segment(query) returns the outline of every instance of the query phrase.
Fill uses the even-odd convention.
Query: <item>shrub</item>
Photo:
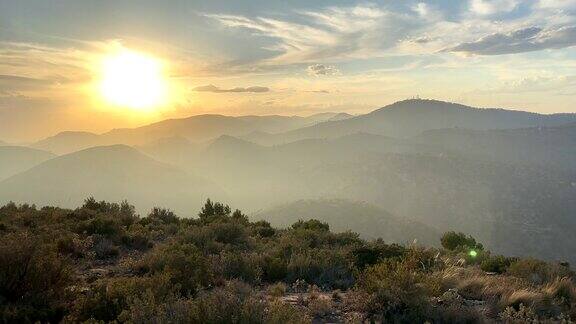
[[[272,237],[276,234],[276,230],[275,229],[271,227],[270,223],[265,221],[260,221],[253,223],[251,226],[253,235],[255,235],[263,238],[267,238]]]
[[[268,256],[263,256],[260,263],[262,270],[262,280],[265,282],[274,282],[282,280],[286,278],[288,270],[288,266],[287,262],[283,259],[278,257]]]
[[[112,241],[106,238],[99,235],[95,235],[91,238],[93,238],[94,244],[92,248],[93,255],[97,259],[102,260],[110,258],[114,258],[118,256],[120,252],[118,248],[114,245]]]
[[[292,229],[304,229],[308,230],[324,232],[328,232],[329,230],[329,226],[328,224],[315,219],[309,219],[311,220],[303,221],[305,220],[300,220],[292,225]]]
[[[506,272],[512,263],[517,260],[513,258],[509,258],[499,255],[497,256],[488,256],[481,262],[480,266],[483,271],[496,273],[501,274]]]
[[[566,277],[562,278],[556,278],[553,282],[549,283],[544,287],[543,291],[549,296],[555,299],[562,305],[567,306],[571,306],[576,303],[576,287],[572,279]]]
[[[212,275],[209,270],[207,260],[197,248],[191,244],[171,243],[151,250],[135,268],[141,272],[153,274],[159,274],[163,273],[169,276],[171,283],[180,286],[180,290],[182,294],[193,294],[200,288],[208,285],[212,279]]]
[[[564,267],[558,265],[554,266],[543,261],[530,258],[517,260],[510,265],[507,272],[510,275],[527,280],[535,284],[540,284],[553,281],[557,278],[567,277],[572,275],[571,271]]]
[[[453,231],[449,232],[445,232],[441,238],[441,243],[444,248],[451,251],[460,250],[477,249],[481,250],[483,248],[482,244],[476,242],[476,240],[471,236],[467,236],[463,233],[457,233]]]
[[[154,207],[148,216],[148,220],[154,222],[158,222],[164,224],[176,224],[179,222],[179,218],[171,211],[170,210],[156,207]]]
[[[373,265],[384,259],[394,259],[398,260],[406,254],[406,248],[395,244],[389,245],[386,244],[382,241],[375,241],[375,242],[359,247],[353,250],[352,253],[354,255],[356,267],[361,270],[365,269],[368,266]]]
[[[279,282],[269,286],[267,290],[268,290],[268,294],[274,297],[280,297],[284,296],[287,290],[287,285],[281,282]]]
[[[3,237],[0,242],[0,322],[59,322],[64,314],[69,297],[65,289],[73,283],[73,273],[69,264],[52,249],[30,234],[9,234]]]
[[[124,230],[118,220],[108,215],[100,214],[91,219],[90,219],[79,224],[77,231],[80,234],[85,234],[92,235],[97,234],[109,238],[115,238],[122,234]]]
[[[176,296],[178,287],[171,283],[171,277],[167,274],[162,273],[148,277],[116,278],[110,278],[106,280],[97,281],[85,294],[81,295],[75,305],[74,311],[69,317],[70,322],[77,322],[86,321],[92,319],[99,321],[109,322],[117,320],[122,313],[130,308],[131,303],[138,300],[142,300],[153,296],[154,299],[160,301],[167,301]]]
[[[291,282],[301,279],[311,284],[314,284],[324,288],[334,288],[345,289],[350,287],[354,282],[352,264],[342,251],[312,249],[292,255],[287,270],[287,279]]]
[[[215,277],[226,280],[237,279],[245,282],[254,283],[260,282],[262,271],[258,262],[256,255],[244,253],[237,253],[223,252],[219,254],[210,256],[210,271]]]
[[[410,264],[400,261],[387,260],[368,268],[362,273],[358,280],[352,302],[352,307],[358,311],[364,312],[373,320],[385,322],[423,322],[425,319],[425,315],[429,293],[424,284],[430,278],[423,273],[415,271]]]

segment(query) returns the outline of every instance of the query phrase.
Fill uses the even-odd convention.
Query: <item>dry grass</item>
[[[536,285],[524,279],[506,275],[488,275],[479,269],[469,268],[449,267],[442,272],[445,286],[456,288],[461,296],[467,299],[481,300],[486,301],[499,312],[508,312],[524,310],[528,309],[539,316],[548,317],[556,317],[562,314],[575,315],[576,309],[576,287],[572,279],[567,277],[557,278],[553,281],[546,284]]]

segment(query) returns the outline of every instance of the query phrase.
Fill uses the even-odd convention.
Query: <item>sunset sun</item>
[[[166,103],[168,83],[164,74],[163,67],[161,61],[145,54],[123,49],[123,50],[107,57],[103,60],[101,68],[101,80],[99,86],[99,90],[101,95],[106,102],[114,106],[124,107],[139,110],[152,110]]]

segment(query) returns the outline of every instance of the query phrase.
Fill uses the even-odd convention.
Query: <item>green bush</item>
[[[415,271],[410,264],[392,260],[386,260],[381,263],[377,264],[366,269],[359,278],[356,287],[356,292],[353,296],[352,303],[354,309],[365,313],[373,320],[385,322],[424,322],[426,310],[428,294],[424,284],[429,279],[425,274]]]
[[[346,289],[354,284],[353,268],[353,264],[349,258],[340,251],[336,250],[327,250],[312,249],[293,254],[288,264],[287,271],[287,281],[294,282],[299,279],[326,289]]]
[[[209,285],[212,280],[212,274],[208,267],[208,263],[205,257],[194,245],[190,244],[171,243],[156,248],[151,251],[136,265],[136,269],[141,273],[158,274],[166,274],[174,285],[178,285],[182,294],[193,294],[199,289]]]
[[[467,236],[463,233],[457,233],[453,231],[449,232],[445,232],[441,238],[441,243],[444,248],[451,251],[475,249],[482,250],[483,248],[482,244],[476,242],[476,240],[471,236]]]
[[[395,244],[388,245],[381,241],[376,241],[354,249],[352,253],[353,253],[355,260],[355,264],[358,269],[363,270],[368,266],[373,265],[385,259],[393,259],[398,260],[406,254],[406,248]]]
[[[324,232],[328,232],[329,230],[329,226],[328,224],[315,219],[311,219],[307,221],[301,220],[300,220],[292,225],[292,229],[298,230],[299,229],[304,229],[308,230]]]
[[[0,321],[5,323],[28,322],[59,322],[63,316],[70,297],[66,290],[73,282],[73,271],[69,263],[63,258],[59,256],[53,248],[27,232],[20,234],[9,234],[0,238]]]

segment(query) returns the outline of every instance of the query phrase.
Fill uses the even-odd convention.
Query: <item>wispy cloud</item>
[[[576,45],[576,26],[570,26],[548,29],[544,29],[540,27],[533,26],[521,29],[508,33],[497,33],[486,36],[476,41],[463,43],[449,49],[452,52],[462,52],[480,55],[493,55],[510,54],[537,51],[547,49],[556,49],[574,46]]]
[[[193,88],[193,91],[201,92],[224,93],[265,93],[271,90],[267,87],[258,86],[244,87],[237,87],[229,89],[225,89],[212,85],[206,85],[204,86],[200,86]]]
[[[206,16],[216,20],[225,26],[246,29],[260,36],[274,39],[274,44],[266,48],[276,54],[265,62],[269,64],[283,64],[325,61],[335,61],[344,59],[373,57],[383,54],[382,50],[393,47],[397,40],[405,36],[409,30],[408,26],[412,24],[421,24],[410,18],[411,14],[393,13],[383,8],[372,5],[363,5],[351,7],[331,7],[316,11],[296,11],[291,19],[284,19],[268,17],[250,17],[231,15],[210,14]]]
[[[509,12],[515,9],[520,4],[520,0],[470,0],[470,9],[473,13],[484,16],[492,15],[496,14]]]

